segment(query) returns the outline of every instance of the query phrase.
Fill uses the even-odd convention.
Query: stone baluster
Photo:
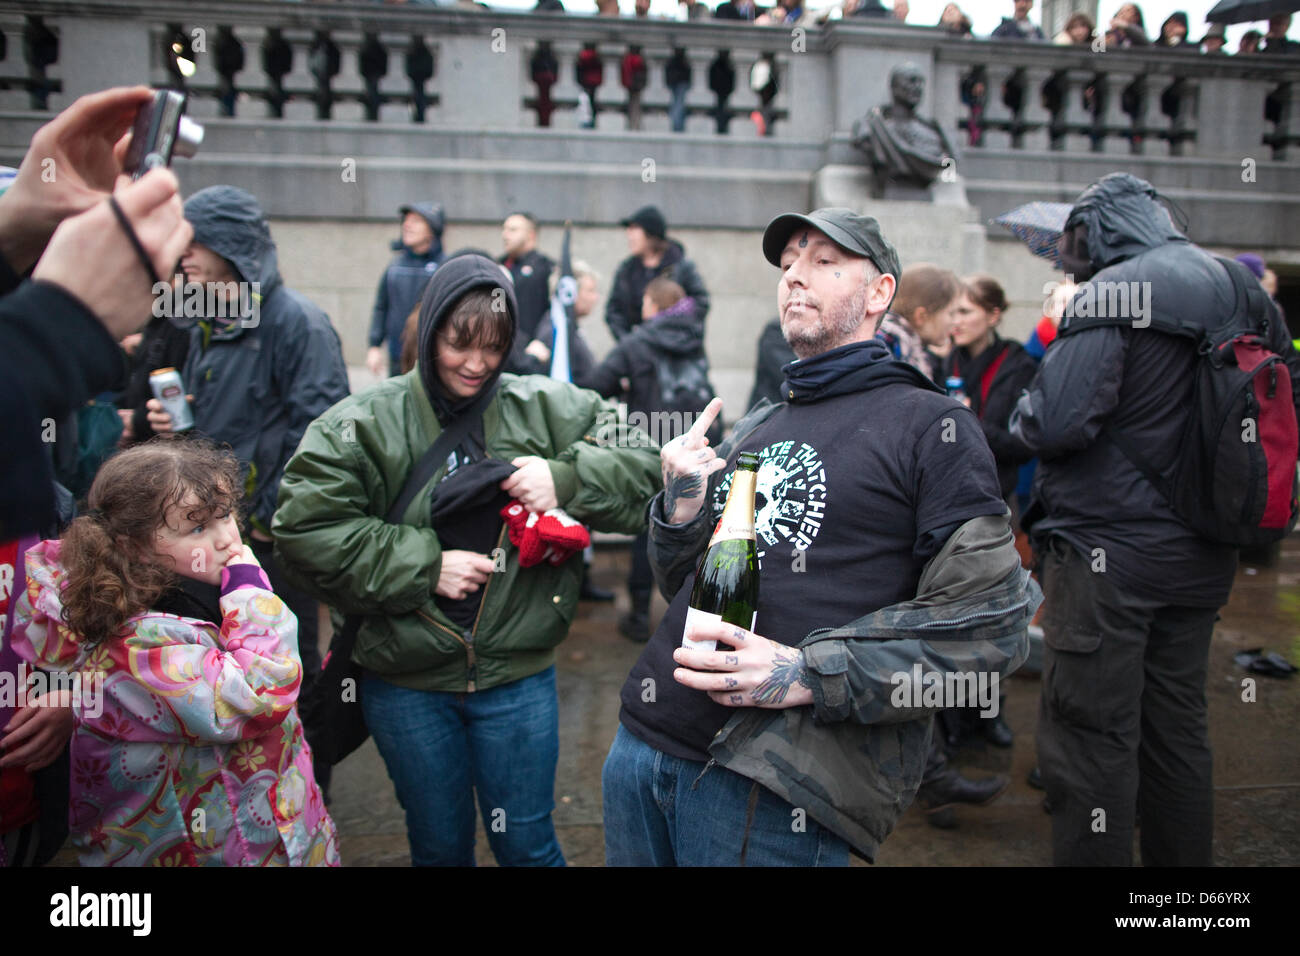
[[[310,67],[310,60],[314,39],[314,32],[306,29],[283,29],[280,34],[292,51],[292,65],[290,71],[284,78],[284,89],[291,97],[284,107],[284,119],[308,120],[316,117],[317,108],[314,97],[317,85]]]
[[[577,57],[582,45],[577,41],[551,40],[551,49],[557,64],[556,81],[551,90],[551,98],[556,106],[549,125],[554,128],[573,129],[578,127],[581,121],[581,104],[586,98],[586,92],[578,85],[575,72]],[[530,87],[530,93],[535,95],[535,87]]]
[[[339,72],[331,81],[332,109],[331,118],[343,121],[358,121],[365,118],[365,108],[362,102],[365,89],[365,82],[361,74],[360,53],[364,35],[352,31],[332,30],[329,37],[337,48],[339,55]]]
[[[1197,85],[1195,81],[1186,77],[1175,75],[1167,80],[1163,77],[1156,87],[1159,91],[1161,114],[1168,120],[1167,135],[1170,155],[1177,156],[1190,155],[1194,152]]]
[[[1093,98],[1096,94],[1088,94],[1094,88],[1095,72],[1092,68],[1072,68],[1062,72],[1063,95],[1061,120],[1063,133],[1057,147],[1066,152],[1084,152],[1093,149],[1093,137],[1092,132],[1094,123]]]
[[[1025,87],[1021,118],[1023,130],[1020,141],[1020,148],[1028,150],[1049,150],[1051,140],[1050,127],[1053,118],[1043,104],[1043,89],[1053,74],[1049,68],[1027,67],[1022,72]]]
[[[1006,149],[1012,146],[1011,127],[1016,118],[1007,102],[1008,82],[1016,71],[1014,65],[1003,62],[991,62],[984,65],[985,89],[984,111],[982,119],[983,135],[982,147]]]
[[[1140,143],[1133,141],[1134,117],[1124,110],[1127,91],[1130,98],[1136,94],[1137,98],[1128,104],[1142,110],[1144,97],[1140,88],[1132,86],[1136,77],[1130,72],[1112,68],[1105,73],[1101,82],[1105,86],[1104,109],[1102,116],[1102,134],[1101,151],[1110,154],[1129,154],[1140,148]]]

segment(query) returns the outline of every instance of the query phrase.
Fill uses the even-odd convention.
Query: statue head
[[[919,67],[911,63],[904,63],[894,68],[890,74],[891,97],[895,105],[906,107],[910,110],[915,110],[923,96],[925,84],[924,76]]]

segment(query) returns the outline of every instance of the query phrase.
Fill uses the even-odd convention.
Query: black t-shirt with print
[[[913,598],[924,566],[960,524],[974,517],[1005,513],[994,462],[975,415],[951,398],[907,384],[891,383],[872,389],[779,408],[731,451],[725,478],[711,498],[714,521],[720,515],[739,453],[756,451],[761,457],[756,496],[756,531],[760,560],[760,594],[755,633],[793,647],[818,628],[842,626],[875,610]],[[689,575],[622,688],[620,720],[637,737],[671,756],[706,761],[708,744],[735,711],[673,680],[672,651],[679,647],[694,576]]]

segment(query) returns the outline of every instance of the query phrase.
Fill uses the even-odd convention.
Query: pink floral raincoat
[[[80,671],[82,691],[72,740],[70,826],[84,865],[241,866],[290,865],[338,865],[337,834],[314,779],[311,757],[295,707],[301,680],[296,618],[271,589],[261,568],[239,564],[223,570],[220,606],[224,617],[219,630],[208,622],[152,611],[131,618],[117,636],[89,649],[62,623],[60,543],[54,540],[39,543],[27,553],[27,589],[17,606],[12,646],[21,659],[44,670]]]

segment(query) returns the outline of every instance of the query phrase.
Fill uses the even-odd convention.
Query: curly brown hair
[[[174,571],[155,562],[155,536],[170,511],[192,494],[203,504],[186,515],[186,519],[199,523],[236,509],[242,493],[238,461],[230,451],[202,439],[158,438],[115,454],[102,465],[87,496],[88,512],[72,521],[61,537],[61,562],[67,574],[61,597],[64,621],[86,644],[95,645],[116,634],[129,618],[148,609],[177,578]]]

